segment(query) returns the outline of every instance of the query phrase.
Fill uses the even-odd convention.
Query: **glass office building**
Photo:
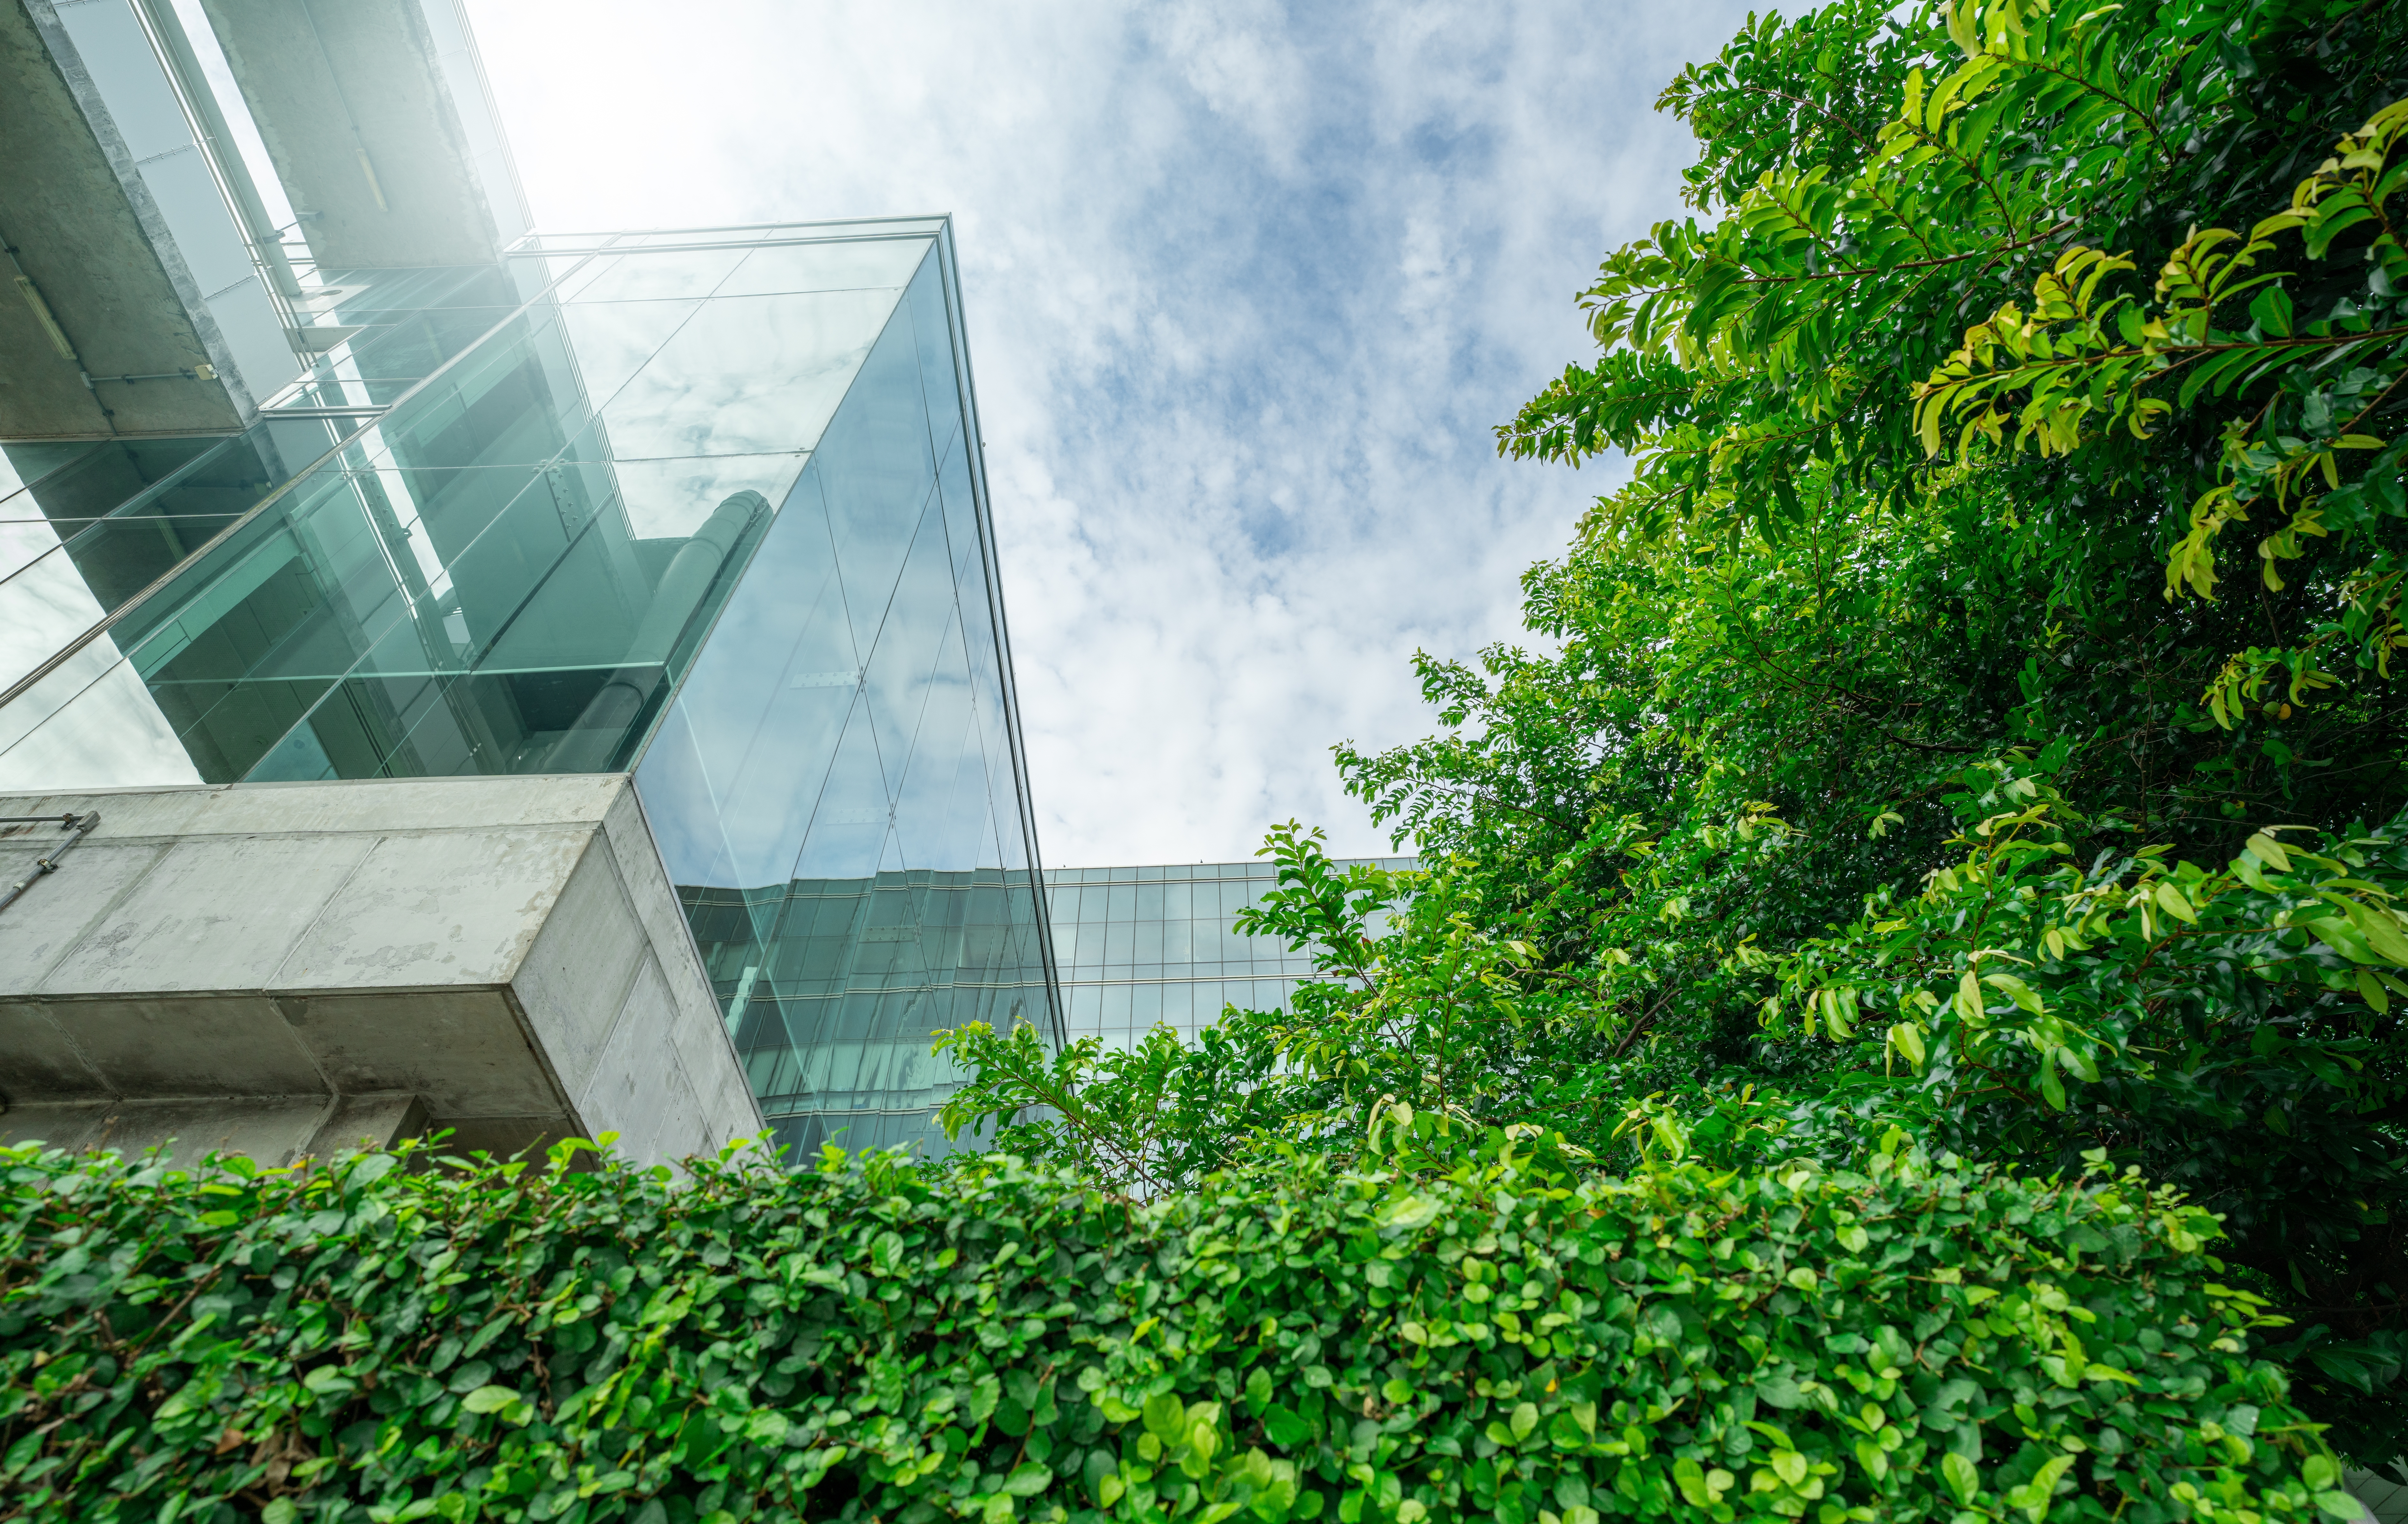
[[[930,1030],[972,1019],[1060,1030],[949,224],[932,220],[523,238],[491,266],[308,271],[318,331],[340,336],[242,432],[204,437],[7,443],[0,493],[0,789],[630,770],[765,1111],[788,1143],[880,1144],[937,1138],[929,1114],[960,1078],[928,1056]]]
[[[1283,1012],[1296,984],[1313,975],[1312,959],[1271,938],[1241,936],[1235,928],[1235,915],[1276,887],[1276,868],[1266,860],[1253,862],[1052,870],[1045,874],[1068,1038],[1098,1037],[1107,1046],[1128,1047],[1159,1024],[1188,1037],[1218,1019],[1226,1006]],[[1415,857],[1362,858],[1392,870],[1415,868]]]

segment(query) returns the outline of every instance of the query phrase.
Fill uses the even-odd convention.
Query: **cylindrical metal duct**
[[[729,496],[670,561],[631,640],[623,665],[609,676],[550,752],[544,771],[588,772],[607,769],[625,735],[666,678],[666,663],[723,571],[728,558],[756,519],[768,510],[768,502],[759,492],[748,490]]]

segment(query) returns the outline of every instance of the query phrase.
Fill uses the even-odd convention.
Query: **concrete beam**
[[[227,431],[242,425],[255,400],[249,381],[277,387],[297,370],[263,287],[254,292],[286,373],[251,379],[204,285],[222,276],[231,284],[256,274],[198,152],[179,153],[172,140],[184,124],[129,9],[122,19],[143,54],[94,68],[47,0],[0,0],[0,219],[11,260],[0,266],[0,440]],[[148,63],[157,77],[150,106],[104,99],[110,67]],[[168,377],[132,383],[104,379],[129,375]],[[201,247],[179,241],[179,224]],[[251,365],[275,363],[273,350]],[[142,165],[144,151],[164,155]]]
[[[322,269],[490,264],[504,244],[525,231],[525,216],[466,31],[450,0],[204,0],[205,10],[268,151]]]
[[[172,1157],[217,1154],[240,1154],[265,1162],[288,1162],[305,1155],[321,1158],[366,1149],[386,1148],[428,1130],[423,1100],[405,1094],[384,1096],[208,1099],[27,1103],[0,1115],[0,1138],[39,1141],[73,1151],[112,1149],[130,1157],[161,1147]]]
[[[179,1138],[179,1156],[220,1145],[280,1163],[358,1134],[388,1142],[419,1106],[426,1126],[454,1130],[453,1147],[514,1152],[566,1136],[618,1132],[628,1157],[669,1163],[763,1129],[683,917],[624,774],[251,784],[0,798],[0,815],[101,812],[100,827],[0,915],[0,1133],[79,1147]],[[53,841],[55,826],[0,827],[0,882],[15,882]]]

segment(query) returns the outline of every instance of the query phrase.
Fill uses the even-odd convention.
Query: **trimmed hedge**
[[[673,1183],[668,1172],[507,1165],[415,1171],[381,1153],[286,1172],[230,1160],[198,1172],[29,1147],[0,1151],[7,1214],[0,1252],[0,1517],[77,1521],[531,1519],[1163,1520],[1403,1524],[1483,1516],[1525,1524],[1595,1524],[1606,1517],[1976,1518],[2270,1521],[2345,1513],[2331,1456],[2287,1402],[2282,1371],[2247,1352],[2253,1299],[2217,1285],[2209,1215],[2131,1179],[2022,1180],[1901,1153],[1869,1156],[1862,1172],[1660,1166],[1629,1180],[1550,1172],[1493,1135],[1484,1156],[1443,1173],[1283,1159],[1149,1206],[1108,1198],[1004,1157],[933,1172],[871,1155],[781,1174],[738,1153]]]

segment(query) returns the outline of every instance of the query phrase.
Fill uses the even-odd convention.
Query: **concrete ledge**
[[[624,1153],[642,1162],[670,1162],[764,1129],[683,919],[624,775],[227,785],[0,798],[0,815],[101,814],[85,841],[0,915],[0,1133],[76,1147],[144,1146],[176,1137],[178,1155],[222,1147],[271,1162],[428,1127],[454,1129],[454,1147],[516,1152],[568,1136],[620,1132]],[[62,835],[54,825],[0,827],[0,874],[12,883]]]
[[[18,1143],[36,1141],[76,1151],[111,1149],[133,1156],[162,1146],[177,1157],[211,1152],[242,1154],[266,1165],[288,1165],[304,1155],[329,1158],[347,1152],[384,1147],[428,1130],[424,1100],[414,1095],[393,1095],[267,1097],[241,1096],[205,1099],[38,1102],[15,1107],[0,1116],[0,1142]]]

